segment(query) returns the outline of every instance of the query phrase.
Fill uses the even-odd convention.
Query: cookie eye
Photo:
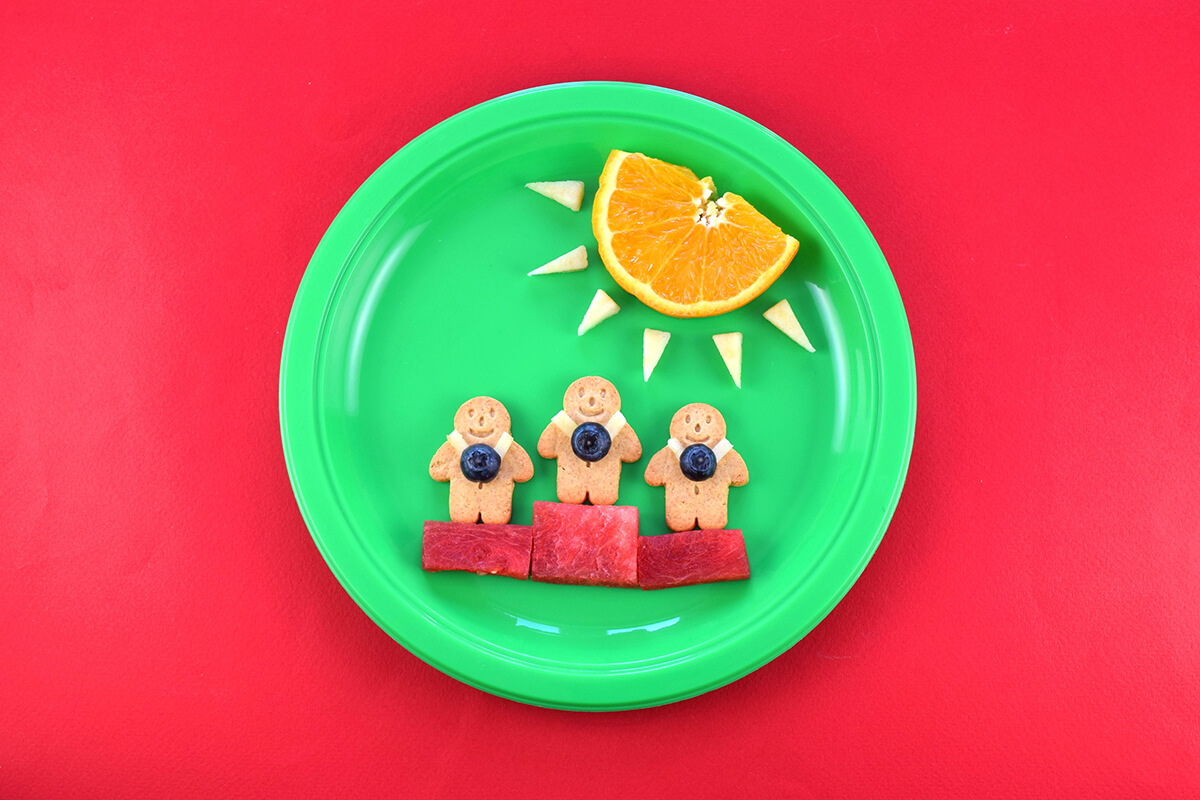
[[[581,386],[578,392],[578,396],[581,398],[583,397],[585,392],[583,388]]]
[[[494,419],[495,417],[495,409],[493,408],[494,409],[489,409],[489,416]]]
[[[602,399],[606,398],[606,390],[602,388],[600,392],[600,395]]]
[[[692,419],[690,415],[686,415],[685,422],[689,424],[691,423]]]
[[[468,408],[467,412],[468,416],[474,416],[474,413],[472,408]]]
[[[712,419],[711,415],[705,416],[705,420],[707,424],[711,424],[712,423]]]

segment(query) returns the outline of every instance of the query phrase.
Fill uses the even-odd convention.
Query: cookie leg
[[[480,512],[484,523],[495,524],[506,524],[511,520],[513,484],[510,484],[506,487],[495,487],[481,494]]]
[[[702,508],[698,512],[697,521],[701,529],[710,530],[717,530],[724,529],[727,523],[727,507],[723,504],[714,504],[712,507]]]
[[[613,505],[617,502],[618,498],[619,483],[614,481],[588,486],[588,498],[593,505]]]
[[[584,481],[588,494],[588,498],[593,505],[614,505],[618,500],[621,472],[621,462],[614,457],[610,457],[598,462],[591,464],[584,474]]]
[[[681,505],[683,504],[672,504],[669,498],[666,507],[666,523],[671,530],[676,532],[689,530],[693,529],[696,523],[696,517],[692,510]]]
[[[451,480],[449,507],[451,520],[455,522],[474,523],[479,522],[480,512],[478,484],[457,480]]]
[[[582,504],[587,496],[587,486],[574,472],[570,467],[560,465],[557,472],[557,495],[560,502],[574,504]]]

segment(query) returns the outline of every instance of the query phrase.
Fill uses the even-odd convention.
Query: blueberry
[[[460,461],[460,467],[464,476],[471,482],[485,483],[494,479],[498,473],[502,461],[496,450],[485,444],[473,444],[463,450]]]
[[[582,460],[589,462],[595,462],[604,458],[609,452],[611,445],[611,437],[608,431],[602,425],[592,422],[580,424],[573,432],[571,442],[574,453]]]
[[[680,455],[680,464],[681,470],[686,477],[694,481],[702,481],[712,477],[716,470],[717,460],[712,450],[703,444],[694,444],[685,448]]]

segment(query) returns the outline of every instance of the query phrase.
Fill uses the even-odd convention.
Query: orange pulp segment
[[[748,303],[770,286],[787,267],[797,251],[798,241],[785,233],[740,196],[728,192],[716,198],[712,178],[698,179],[691,170],[640,154],[612,150],[604,168],[593,206],[593,228],[603,263],[619,285],[651,308],[673,317],[704,317],[725,313]]]

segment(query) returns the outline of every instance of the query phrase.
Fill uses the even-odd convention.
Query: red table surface
[[[141,5],[3,3],[0,22],[0,798],[193,796],[650,797],[1200,797],[1200,362],[1200,11],[1194,3],[981,4],[810,3],[772,9],[643,1],[524,9],[507,3],[381,4],[339,11],[299,1],[149,12]],[[877,236],[906,302],[917,358],[919,409],[911,470],[891,528],[861,579],[822,625],[779,659],[733,685],[670,707],[606,715],[529,708],[479,692],[427,667],[375,626],[340,587],[309,537],[290,490],[278,434],[277,376],[286,319],[309,256],[343,201],[392,152],[440,119],[493,96],[534,85],[587,78],[655,83],[704,96],[755,118],[798,146],[842,188]]]

